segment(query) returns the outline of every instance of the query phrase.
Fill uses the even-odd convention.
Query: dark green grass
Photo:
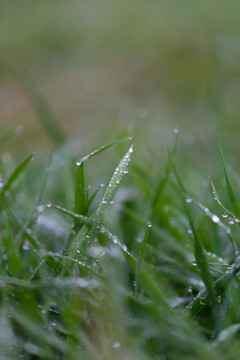
[[[178,166],[181,162],[178,156],[178,139],[173,139],[172,150],[166,152],[165,161],[158,170],[159,164],[151,164],[156,176],[150,172],[147,164],[137,160],[138,147],[133,149],[134,138],[125,137],[88,154],[73,155],[59,164],[59,159],[67,148],[59,144],[45,161],[33,161],[32,153],[19,164],[1,162],[0,217],[0,290],[1,294],[0,329],[0,354],[2,359],[201,359],[237,359],[240,353],[239,332],[240,328],[239,255],[239,204],[232,181],[232,174],[224,160],[222,146],[219,151],[223,160],[218,162],[227,185],[221,190],[221,196],[230,196],[227,205],[223,205],[214,183],[215,173],[209,174],[213,180],[205,190],[209,201],[203,205],[198,197],[199,191],[195,188],[195,194],[189,194],[185,176],[185,169],[196,176],[196,169]],[[112,175],[107,185],[97,184],[96,189],[89,187],[92,181],[98,182],[98,167],[95,168],[95,178],[90,180],[87,175],[91,158],[96,157],[100,168],[106,160],[108,151],[116,150],[116,166],[112,168]],[[7,142],[14,134],[14,130],[1,135],[1,143]]]

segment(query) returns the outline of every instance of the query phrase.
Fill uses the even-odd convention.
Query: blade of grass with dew
[[[237,217],[240,218],[240,209],[238,201],[231,184],[226,167],[225,161],[224,158],[222,145],[221,141],[221,137],[219,134],[219,144],[221,157],[224,173],[227,189],[230,201],[231,201],[233,209],[234,212]]]
[[[20,261],[18,250],[15,242],[14,241],[12,230],[10,224],[9,219],[6,219],[5,230],[2,237],[3,243],[4,248],[5,246],[8,262],[8,266],[10,271],[13,276],[16,276],[20,271],[22,267],[21,260]]]
[[[235,215],[230,211],[221,203],[220,198],[215,187],[213,182],[209,176],[209,179],[211,183],[213,191],[213,192],[215,199],[220,206],[225,212],[227,215],[232,217],[235,218]]]
[[[143,263],[146,249],[146,247],[149,235],[149,227],[146,228],[143,242],[137,262],[136,272],[135,279],[135,289],[136,295],[138,292],[139,284],[139,280]]]
[[[169,153],[168,161],[165,168],[165,174],[160,180],[157,185],[152,201],[152,214],[151,219],[156,209],[156,207],[159,199],[160,193],[161,195],[168,181],[169,176],[172,166],[172,162],[175,156],[177,148],[178,142],[178,132],[176,135],[175,141],[173,145],[172,149]]]
[[[94,221],[93,225],[90,232],[90,238],[92,239],[94,238],[96,233],[97,223],[101,222],[104,213],[107,208],[113,201],[115,195],[118,190],[120,183],[123,178],[124,174],[128,173],[127,169],[131,159],[131,155],[133,151],[133,145],[131,145],[131,146],[126,154],[124,155],[119,164],[116,168],[114,173],[109,183],[101,201],[95,213],[91,217]]]
[[[87,209],[89,206],[87,199],[87,193],[85,189],[84,163],[89,159],[115,146],[126,141],[128,141],[132,138],[123,138],[118,140],[107,145],[103,146],[98,149],[93,151],[87,155],[83,157],[78,159],[76,163],[77,167],[76,179],[75,188],[75,212],[82,215],[86,214]],[[67,240],[63,250],[65,253],[69,249],[74,238],[74,235],[80,231],[81,227],[79,223],[74,225],[72,233]],[[85,233],[86,228],[83,232]],[[92,197],[91,201],[94,199]]]
[[[217,325],[218,317],[218,304],[214,287],[212,278],[206,257],[204,248],[200,239],[198,236],[194,226],[192,216],[187,203],[186,202],[186,195],[184,195],[184,207],[187,215],[190,227],[192,231],[194,240],[195,256],[200,274],[201,278],[205,285],[208,293],[212,310],[213,317],[215,322],[215,326]],[[179,187],[183,194],[187,194],[181,180],[176,169],[174,162],[173,163],[173,168]]]
[[[139,278],[144,290],[148,294],[150,298],[154,301],[167,312],[172,314],[174,312],[173,311],[166,298],[158,285],[149,275],[145,270],[146,269],[141,268],[141,271],[139,275]],[[107,236],[115,245],[119,247],[128,263],[130,266],[134,274],[136,274],[137,268],[137,262],[135,258],[128,252],[124,245],[122,245],[116,236],[112,234],[109,230],[103,227],[102,227],[104,231]]]
[[[161,178],[160,182],[159,180],[151,200],[150,210],[150,214],[149,216],[150,222],[148,222],[148,225],[146,230],[145,231],[144,240],[140,250],[140,254],[137,262],[136,277],[136,285],[135,289],[137,294],[138,289],[139,277],[144,259],[146,249],[146,245],[148,240],[149,234],[149,229],[152,225],[153,218],[159,198],[160,194],[162,194],[163,190],[167,183],[169,175],[171,170],[172,160],[174,157],[176,152],[178,141],[178,135],[177,135],[171,152],[169,152],[169,159],[167,164],[165,168],[165,174],[163,178]]]
[[[224,229],[228,238],[230,241],[232,245],[234,254],[235,254],[236,257],[237,251],[237,245],[235,241],[233,239],[231,235],[231,231],[230,227],[226,226],[220,219],[217,215],[213,213],[205,206],[198,201],[192,198],[191,197],[192,202],[200,209],[202,210],[207,217],[217,225]]]
[[[162,306],[169,311],[173,311],[172,310],[165,297],[157,284],[147,273],[142,267],[139,276],[140,281],[144,289],[152,299],[158,302],[160,306]],[[135,275],[137,268],[137,262],[135,258],[131,255],[119,241],[116,236],[115,236],[108,230],[102,226],[101,227],[104,232],[113,243],[119,246],[124,256],[131,267]],[[78,220],[91,226],[92,220],[80,215],[72,213],[72,212],[60,207],[61,206],[53,205],[52,206],[63,213],[72,217],[73,218]]]
[[[4,194],[18,178],[26,168],[35,155],[35,153],[33,153],[26,158],[17,166],[8,179],[6,183],[2,188],[1,193],[0,191],[0,196],[3,196]]]

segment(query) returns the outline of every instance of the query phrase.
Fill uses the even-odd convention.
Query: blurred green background
[[[143,136],[142,140],[157,151],[162,140],[166,142],[175,127],[180,128],[183,147],[211,166],[215,155],[210,155],[216,147],[218,129],[224,134],[224,142],[232,149],[238,146],[240,110],[240,2],[236,0],[201,1],[189,0],[142,0],[120,1],[95,0],[83,1],[71,0],[67,1],[59,0],[24,1],[0,0],[0,130],[3,131],[20,124],[24,126],[25,132],[18,145],[24,151],[45,151],[49,144],[43,129],[38,113],[32,104],[31,93],[19,76],[24,70],[30,75],[53,111],[62,129],[69,139],[101,143],[101,137],[105,142],[113,139],[124,129],[134,127],[140,118]]]

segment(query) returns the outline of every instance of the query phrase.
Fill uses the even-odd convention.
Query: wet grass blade
[[[238,202],[238,200],[235,194],[230,181],[226,167],[224,158],[222,145],[221,141],[221,137],[219,135],[219,145],[220,149],[221,157],[224,173],[227,189],[230,201],[231,201],[233,209],[234,212],[237,217],[240,218],[240,208]]]
[[[149,227],[146,228],[143,242],[138,259],[137,264],[136,270],[135,283],[135,290],[136,294],[138,292],[139,284],[139,280],[141,272],[144,259],[146,248],[147,243],[149,235]]]
[[[0,195],[4,195],[4,194],[18,178],[22,173],[25,169],[29,163],[33,158],[35,154],[36,153],[33,153],[27,157],[24,161],[17,166],[10,176],[6,183],[3,187],[1,192]]]
[[[220,206],[225,212],[228,216],[235,218],[235,215],[230,211],[221,203],[220,198],[217,192],[213,182],[209,176],[209,179],[211,183],[213,191],[213,193],[215,197],[215,199]]]
[[[190,227],[192,231],[194,240],[195,257],[196,259],[201,278],[205,285],[208,293],[212,310],[213,317],[216,325],[218,320],[218,305],[212,277],[210,271],[205,253],[205,250],[200,239],[197,234],[193,221],[191,212],[186,201],[186,195],[184,195],[184,203],[185,211],[187,215]],[[187,194],[186,193],[184,186],[178,174],[174,164],[173,163],[173,168],[179,186],[183,193],[183,194]]]
[[[132,140],[131,136],[126,138],[123,138],[115,141],[107,145],[101,147],[93,151],[87,155],[81,158],[79,158],[78,162],[80,163],[84,162],[93,157],[101,153],[106,150],[111,148],[117,145],[127,141]]]
[[[143,288],[150,298],[154,301],[167,312],[172,314],[174,312],[173,311],[166,298],[157,283],[151,277],[142,267],[139,276],[139,278]],[[115,235],[114,235],[109,231],[105,228],[103,227],[104,231],[108,237],[114,244],[120,248],[124,256],[131,268],[134,273],[135,274],[136,274],[137,268],[137,262],[136,260],[126,249],[119,241]]]
[[[79,214],[84,215],[86,210],[85,206],[86,200],[85,182],[84,169],[84,162],[79,163],[81,164],[77,163],[76,183],[75,186],[75,213]]]
[[[123,177],[128,171],[128,167],[131,157],[131,155],[133,151],[133,144],[129,149],[127,153],[124,155],[116,169],[108,185],[101,202],[96,212],[96,214],[95,219],[99,220],[102,215],[107,207],[110,205],[113,200],[116,193],[120,185],[120,183]]]

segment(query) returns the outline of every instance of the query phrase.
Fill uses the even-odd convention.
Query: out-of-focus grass
[[[17,2],[0,1],[0,291],[0,358],[49,359],[55,358],[82,359],[234,359],[239,357],[239,193],[238,156],[235,148],[238,143],[240,50],[239,2],[152,1],[110,2],[106,1],[21,1]],[[176,127],[180,128],[180,144],[171,151],[165,148],[177,135]],[[219,128],[224,135],[224,158],[217,141]],[[134,153],[124,142],[133,135]],[[95,143],[111,144],[93,152]],[[33,150],[37,152],[36,160],[31,162]]]
[[[238,356],[240,349],[238,336],[239,328],[239,219],[236,214],[237,186],[233,184],[233,174],[225,162],[222,170],[220,157],[210,174],[216,185],[213,195],[210,181],[204,188],[198,184],[201,172],[185,161],[182,168],[176,139],[170,152],[165,150],[162,163],[155,162],[152,154],[147,155],[152,159],[151,169],[137,154],[141,145],[127,149],[125,142],[134,142],[133,137],[125,138],[78,157],[69,145],[64,144],[54,149],[48,159],[39,161],[34,165],[32,154],[16,166],[14,158],[7,158],[5,154],[1,163],[0,194],[0,262],[1,274],[0,353],[2,358],[49,359],[55,358],[82,359],[177,359],[232,359]],[[89,173],[92,161],[96,158],[101,167],[105,162],[111,169],[111,164],[107,160],[114,147],[125,154],[109,180],[105,174],[105,185],[99,177],[99,165]],[[2,141],[11,149],[9,137],[3,136]],[[222,175],[225,171],[226,183],[223,187]],[[186,172],[191,173],[191,183],[187,179]],[[180,147],[183,140],[180,134]]]
[[[238,15],[239,11],[239,3],[234,0],[213,2],[205,1],[126,1],[110,3],[106,1],[46,1],[36,2],[20,0],[17,4],[13,1],[2,1],[0,15],[1,30],[0,39],[1,76],[0,85],[0,117],[4,130],[9,122],[13,125],[20,122],[27,125],[34,139],[37,135],[44,142],[35,111],[28,99],[29,94],[7,70],[6,66],[12,65],[20,70],[24,67],[33,77],[61,123],[63,129],[71,137],[95,136],[95,133],[110,137],[111,129],[121,129],[123,123],[134,123],[139,116],[148,115],[144,120],[149,138],[156,134],[162,139],[171,127],[180,126],[185,134],[185,143],[189,144],[196,140],[196,146],[206,147],[212,141],[211,136],[217,127],[228,134],[227,138],[231,138],[230,146],[238,141],[237,130],[239,126],[239,101],[240,47],[239,40],[240,28]]]

